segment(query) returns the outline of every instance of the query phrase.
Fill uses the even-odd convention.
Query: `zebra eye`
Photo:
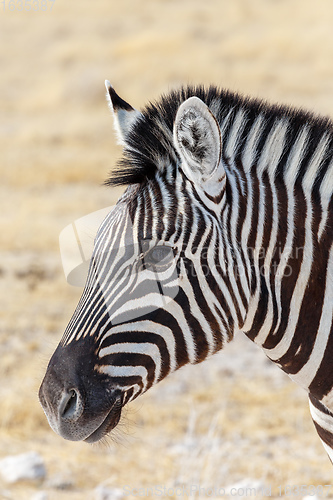
[[[156,265],[161,266],[162,264],[162,266],[166,265],[170,263],[174,256],[173,250],[171,247],[167,246],[158,245],[154,247],[146,254],[144,261],[145,260],[145,264],[156,266]]]

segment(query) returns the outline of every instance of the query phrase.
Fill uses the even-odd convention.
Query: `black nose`
[[[80,394],[78,390],[73,388],[68,391],[64,391],[59,406],[59,418],[68,421],[76,421],[82,414],[84,406]]]
[[[48,369],[40,388],[39,393],[39,399],[51,427],[55,432],[67,439],[74,440],[79,440],[85,438],[85,432],[82,433],[82,426],[80,423],[80,419],[83,415],[86,403],[85,398],[77,387],[72,384],[69,386],[66,380],[62,380],[61,373],[57,372],[56,366]]]
[[[52,429],[66,439],[75,440],[85,439],[86,435],[82,423],[84,419],[84,413],[87,406],[87,395],[84,380],[89,379],[90,366],[87,362],[83,363],[82,356],[77,345],[73,348],[58,346],[50,361],[43,381],[39,391],[39,399]]]
[[[52,429],[64,438],[72,441],[85,440],[92,442],[99,439],[114,426],[118,423],[121,409],[121,391],[113,386],[112,380],[94,369],[96,361],[93,353],[89,350],[84,350],[79,343],[67,346],[58,346],[50,361],[44,378],[39,391],[39,399]]]

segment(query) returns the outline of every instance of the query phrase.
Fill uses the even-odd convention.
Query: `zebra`
[[[39,391],[39,399],[52,429],[66,440],[100,441],[118,424],[123,407],[183,365],[199,363],[220,350],[240,331],[263,349],[264,353],[308,393],[311,415],[316,429],[329,457],[333,462],[333,241],[333,128],[331,120],[309,112],[248,97],[213,86],[187,86],[170,92],[139,112],[121,98],[106,80],[107,95],[118,139],[123,148],[123,156],[106,181],[107,186],[128,186],[98,229],[86,282],[81,298],[60,342],[51,358]]]

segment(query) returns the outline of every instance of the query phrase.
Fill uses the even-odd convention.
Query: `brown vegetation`
[[[189,83],[212,83],[271,100],[308,108],[324,114],[333,114],[332,84],[333,78],[333,5],[327,0],[234,0],[181,0],[102,0],[73,2],[58,0],[45,11],[19,11],[19,1],[11,11],[7,0],[0,7],[0,57],[1,66],[0,97],[1,118],[0,129],[0,232],[1,236],[0,283],[1,302],[0,323],[0,458],[33,450],[40,451],[49,475],[43,484],[26,483],[9,486],[0,479],[0,498],[27,499],[38,490],[48,491],[50,499],[88,499],[97,485],[104,482],[111,487],[146,487],[161,484],[171,487],[181,483],[223,487],[247,477],[272,485],[272,492],[277,494],[279,485],[329,484],[333,472],[313,427],[308,411],[306,395],[274,367],[266,365],[260,353],[249,351],[250,343],[243,341],[223,355],[200,366],[183,369],[131,405],[121,427],[105,446],[92,447],[81,443],[66,442],[51,432],[37,400],[37,390],[49,357],[59,340],[79,297],[80,290],[68,287],[62,274],[58,249],[58,235],[65,225],[85,214],[114,203],[120,192],[100,186],[119,156],[104,95],[104,79],[108,78],[124,98],[137,107],[178,85]]]

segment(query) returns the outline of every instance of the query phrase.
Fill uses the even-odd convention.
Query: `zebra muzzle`
[[[112,391],[108,391],[107,404],[104,402],[100,408],[98,404],[93,404],[86,396],[81,394],[79,390],[75,388],[68,390],[62,390],[58,392],[58,397],[55,398],[55,393],[49,390],[47,382],[41,386],[39,395],[40,401],[52,429],[58,434],[65,439],[75,441],[83,440],[88,443],[93,443],[98,441],[107,435],[118,423],[120,419],[123,402],[123,396],[120,390]]]
[[[125,392],[115,385],[111,379],[94,371],[92,363],[87,362],[82,345],[76,344],[71,346],[59,346],[51,359],[39,391],[39,399],[51,427],[55,432],[65,439],[75,441],[83,440],[89,443],[98,441],[114,428],[119,421],[122,407],[125,403]],[[77,363],[73,362],[76,353]]]

